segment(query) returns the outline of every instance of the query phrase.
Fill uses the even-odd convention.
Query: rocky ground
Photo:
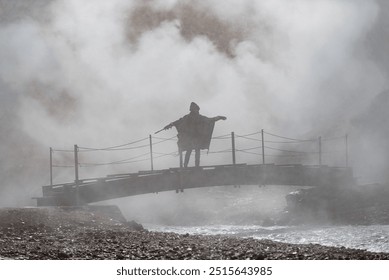
[[[0,209],[0,259],[37,259],[41,260],[72,259],[103,259],[107,260],[124,259],[144,260],[149,259],[168,259],[172,260],[193,259],[283,259],[329,259],[333,260],[344,259],[389,259],[389,253],[371,253],[366,251],[353,249],[328,247],[317,245],[296,245],[249,238],[242,239],[223,236],[182,235],[171,233],[161,233],[145,231],[141,225],[131,222],[126,222],[117,207],[89,207],[87,208],[10,208]]]

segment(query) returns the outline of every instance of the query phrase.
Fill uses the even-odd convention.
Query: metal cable
[[[74,165],[52,165],[52,167],[59,168],[74,168]]]
[[[227,149],[225,150],[213,151],[207,152],[210,154],[225,153],[230,152],[233,150],[231,149]]]
[[[148,144],[130,147],[125,147],[147,140],[148,137],[134,141],[120,145],[103,148],[97,148],[79,147],[79,152],[98,151],[115,151],[132,150],[151,146]],[[87,167],[96,166],[101,166],[132,163],[137,162],[150,160],[152,158],[138,159],[150,154],[150,151],[141,155],[126,159],[105,163],[79,163],[79,166]],[[309,155],[316,155],[320,153],[318,151],[312,152],[287,150],[266,146],[264,148],[292,154],[282,154],[278,155],[266,154],[267,157],[301,157]],[[317,142],[319,139],[299,139],[287,137],[263,131],[265,134],[283,139],[290,140],[288,141],[264,141],[265,143],[284,144],[292,144],[308,142]],[[262,142],[262,140],[250,137],[250,136],[262,133],[260,131],[255,132],[244,135],[235,135],[235,137],[258,142]],[[261,156],[263,153],[249,152],[253,150],[262,148],[261,146],[242,149],[236,149],[237,152]],[[161,141],[154,142],[152,146],[168,141],[177,139],[177,136],[166,138],[156,137],[152,137]],[[178,156],[178,152],[166,153],[162,153],[154,152],[157,156],[152,157],[155,159],[167,156]],[[215,136],[211,139],[222,140],[231,139],[230,134]],[[212,151],[208,151],[209,154],[226,153],[230,153],[233,149],[224,149],[226,150]],[[344,135],[343,137],[321,138],[322,141],[329,141],[341,139],[344,139]],[[52,149],[53,152],[63,152],[74,153],[74,150],[58,149]],[[74,165],[59,165],[57,164],[52,166],[58,168],[74,168]],[[337,151],[326,151],[321,154],[340,153]]]
[[[174,140],[174,142],[176,137],[177,139],[177,136],[174,136],[170,138],[166,138],[154,136],[151,138],[161,140],[166,140],[166,141],[170,140]]]
[[[166,154],[162,154],[158,156],[152,158],[154,158],[155,159],[167,156],[172,156],[177,157],[178,156],[177,152],[171,152],[173,153]],[[151,159],[150,157],[149,159]]]
[[[174,137],[162,139],[161,141],[154,143],[153,142],[153,146],[167,141],[173,140],[173,139],[177,137],[175,135]]]
[[[262,131],[259,131],[251,133],[245,135],[241,135],[241,137],[246,137],[258,134],[262,133],[260,132]]]
[[[279,155],[269,154],[264,155],[267,157],[290,157],[288,158],[292,157],[299,158],[310,156],[313,156],[310,154],[299,154],[301,155],[294,154],[296,155],[288,154],[290,155],[283,154]]]
[[[247,154],[257,155],[261,155],[262,157],[262,153],[249,152],[244,150],[237,150],[237,152],[241,152]]]
[[[52,149],[53,152],[69,152],[73,153],[75,151],[73,150],[56,149]]]
[[[147,153],[140,155],[130,158],[117,161],[106,163],[79,163],[80,166],[92,166],[109,165],[118,164],[122,163],[126,163],[133,160],[144,156],[149,154],[150,153]]]
[[[231,138],[230,134],[224,134],[226,135],[221,135],[213,137],[210,139],[221,140],[229,139]]]
[[[104,148],[98,148],[82,147],[78,147],[79,149],[90,150],[114,150],[114,149],[122,147],[127,146],[138,143],[144,141],[148,139],[148,137],[147,137],[135,141],[120,145],[113,146]]]
[[[265,134],[280,138],[294,141],[305,142],[313,142],[318,140],[316,139],[298,139],[286,137],[274,134],[267,132],[264,131]]]
[[[320,139],[323,141],[330,141],[342,139],[345,139],[345,136],[340,136],[336,137],[324,138]]]
[[[172,155],[177,153],[178,152],[166,153],[153,152],[153,154],[162,155],[167,155],[165,156],[169,155]]]
[[[265,148],[272,150],[274,150],[284,152],[290,152],[300,154],[316,154],[319,152],[311,152],[295,151],[287,150],[279,149],[271,147],[265,146]]]
[[[83,148],[80,149],[84,149],[79,151],[80,152],[86,152],[103,151],[116,151],[133,150],[148,147],[149,147],[149,144],[145,144],[145,145],[138,146],[125,148],[119,148],[103,149],[99,149]]]
[[[147,159],[135,160],[136,159],[146,155],[148,155],[151,153],[146,153],[141,155],[127,159],[117,161],[106,163],[80,163],[78,164],[82,167],[101,166],[113,165],[120,164],[124,164],[138,162],[151,160],[151,157],[145,158]],[[177,152],[167,153],[169,154],[163,153],[157,153],[153,152],[156,154],[160,154],[158,156],[154,156],[153,159],[155,159],[167,156],[177,156],[176,153]]]
[[[118,151],[133,150],[148,147],[150,147],[150,144],[147,144],[139,146],[124,148],[116,148],[102,149],[98,149],[83,148],[81,149],[87,149],[83,151],[79,151],[79,152],[83,152],[100,151]],[[153,146],[170,140],[174,138],[173,136],[172,138],[166,139],[164,139],[158,142],[153,143]]]
[[[236,149],[236,151],[247,151],[257,149],[262,148],[262,146],[256,146],[258,147],[254,147],[242,149]]]
[[[266,140],[263,142],[267,143],[282,144],[300,144],[304,142],[299,141],[270,141]]]
[[[236,135],[237,138],[241,138],[254,141],[261,142],[263,141],[261,139],[257,139],[244,136]]]

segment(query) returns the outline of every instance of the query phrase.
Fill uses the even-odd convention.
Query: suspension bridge
[[[234,133],[213,137],[210,150],[206,153],[202,152],[202,160],[203,164],[199,167],[182,168],[182,156],[178,153],[176,143],[177,137],[165,138],[150,136],[124,144],[102,148],[86,147],[74,145],[73,149],[58,149],[50,148],[50,184],[42,187],[42,197],[35,198],[38,206],[65,206],[80,205],[112,199],[130,196],[167,191],[183,192],[185,189],[216,186],[265,185],[287,185],[324,187],[329,186],[347,186],[354,182],[352,172],[348,165],[348,136],[327,138],[301,139],[284,136],[262,130],[242,135]],[[144,168],[144,171],[123,172],[107,175],[103,177],[80,179],[80,171],[93,169],[108,168],[126,171],[130,169],[129,165]],[[54,184],[53,179],[56,169],[72,169],[74,173],[74,181]],[[156,164],[167,166],[178,166],[162,169],[155,169]],[[112,161],[98,161],[99,158],[112,158]],[[217,150],[212,150],[212,146],[218,146]],[[95,155],[102,153],[106,155],[99,157]],[[116,156],[107,156],[107,152]],[[131,157],[122,157],[131,153]]]

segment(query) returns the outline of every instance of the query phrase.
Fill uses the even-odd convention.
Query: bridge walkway
[[[186,189],[217,186],[246,185],[286,185],[326,187],[337,186],[346,186],[354,183],[354,179],[350,168],[322,166],[259,164],[250,165],[246,164],[233,164],[231,165],[222,165],[182,168],[173,168],[150,171],[140,171],[136,173],[120,174],[109,175],[105,177],[80,180],[75,182],[45,186],[42,187],[43,196],[36,198],[38,206],[77,205],[130,196],[167,191],[182,191]]]

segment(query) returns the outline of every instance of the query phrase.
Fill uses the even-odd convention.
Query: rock
[[[68,259],[70,257],[69,254],[65,253],[67,252],[60,251],[59,253],[58,251],[57,257],[60,259]]]
[[[125,223],[129,229],[135,230],[138,231],[143,231],[145,230],[143,226],[140,224],[134,221],[130,221]]]

